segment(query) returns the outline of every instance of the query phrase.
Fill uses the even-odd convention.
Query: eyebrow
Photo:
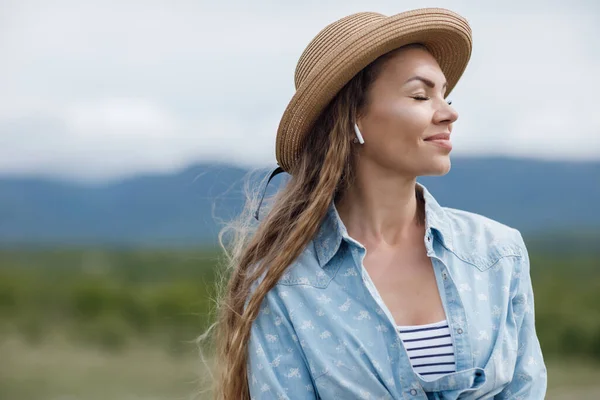
[[[428,87],[433,88],[435,87],[435,83],[432,81],[426,78],[419,76],[413,76],[406,81],[405,84],[412,81],[417,80],[422,82],[426,84]],[[447,82],[445,82],[442,87],[442,89],[446,87],[447,87]]]

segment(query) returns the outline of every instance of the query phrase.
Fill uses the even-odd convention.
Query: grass
[[[73,345],[60,338],[45,341],[37,346],[31,346],[15,337],[3,339],[0,343],[0,398],[8,400],[103,400],[107,399],[124,400],[203,400],[208,397],[197,394],[200,378],[208,379],[209,375],[200,360],[194,344],[189,344],[189,352],[176,356],[159,349],[133,345],[121,352],[110,353]],[[600,399],[600,365],[573,360],[566,362],[553,361],[548,363],[549,377],[549,387],[547,399],[559,400],[574,399]]]
[[[1,342],[0,351],[0,398],[8,400],[73,400],[77,399],[86,400],[114,399],[119,400],[156,400],[161,399],[180,400],[203,399],[196,394],[201,377],[207,378],[206,370],[203,366],[193,343],[189,347],[189,355],[173,356],[162,350],[131,345],[125,352],[109,353],[85,347],[76,347],[61,340],[32,347],[15,338]]]
[[[573,399],[584,400],[595,400],[600,399],[600,365],[579,360],[559,361],[553,361],[551,360],[547,362],[548,372],[548,388],[547,399],[560,400],[569,400]]]

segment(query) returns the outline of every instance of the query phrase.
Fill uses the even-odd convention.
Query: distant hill
[[[248,171],[232,166],[212,164],[199,164],[172,175],[146,175],[98,186],[77,184],[38,178],[0,177],[0,245],[94,245],[139,246],[211,245],[215,243],[219,227],[217,219],[229,219],[241,210],[243,178]],[[557,162],[504,158],[454,158],[451,172],[443,177],[424,177],[419,179],[443,205],[479,213],[522,230],[525,234],[548,237],[549,243],[562,242],[556,236],[556,231],[600,244],[598,233],[600,229],[600,162]],[[254,185],[267,173],[266,169],[254,175]],[[271,193],[282,179],[280,174],[272,183]]]

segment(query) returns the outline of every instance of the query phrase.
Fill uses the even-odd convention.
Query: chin
[[[446,157],[436,159],[431,162],[426,169],[421,175],[426,176],[441,176],[445,175],[450,171],[451,167],[451,163],[450,159],[447,155]]]

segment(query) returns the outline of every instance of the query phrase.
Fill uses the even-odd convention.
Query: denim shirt
[[[478,214],[440,206],[424,185],[416,183],[422,188],[425,200],[426,233],[424,239],[450,329],[456,360],[456,372],[446,374],[432,381],[423,380],[413,369],[391,313],[384,303],[363,265],[366,249],[362,244],[350,237],[332,201],[318,232],[265,297],[257,318],[252,325],[248,349],[247,378],[252,399],[483,399],[544,399],[547,382],[547,372],[534,324],[534,302],[527,249],[519,231]],[[252,285],[253,291],[265,274]]]

